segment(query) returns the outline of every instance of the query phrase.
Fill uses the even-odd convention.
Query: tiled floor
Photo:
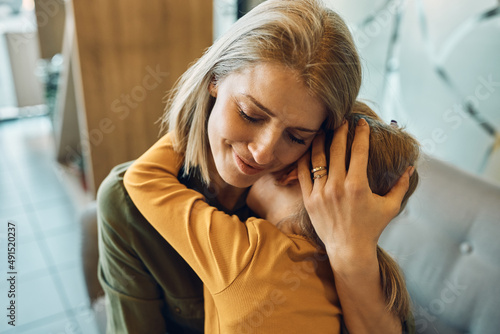
[[[83,278],[80,251],[80,228],[78,222],[78,214],[80,210],[70,198],[61,176],[61,170],[55,160],[51,123],[47,116],[4,122],[0,122],[0,311],[0,333],[86,333],[93,334],[98,332],[93,314],[90,309]],[[7,324],[6,309],[9,300],[7,296],[7,267],[6,234],[8,220],[17,224],[17,292],[16,301],[17,311],[15,328]]]

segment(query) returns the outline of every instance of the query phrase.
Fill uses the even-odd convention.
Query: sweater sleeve
[[[255,228],[255,218],[250,218],[246,223],[242,223],[237,216],[230,216],[208,205],[201,194],[193,190],[189,189],[178,181],[177,176],[183,161],[183,157],[173,149],[171,134],[167,134],[130,166],[124,177],[124,185],[132,200],[139,210],[154,228],[168,241],[193,269],[205,284],[212,294],[222,291],[235,279],[252,258],[259,238],[258,232]]]

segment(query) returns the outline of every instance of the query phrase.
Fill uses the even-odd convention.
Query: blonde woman
[[[209,204],[229,214],[236,214],[243,222],[252,214],[245,202],[249,187],[264,175],[281,170],[298,160],[307,151],[318,131],[338,128],[343,118],[352,111],[361,81],[361,66],[351,35],[340,17],[316,0],[269,0],[258,6],[237,22],[229,32],[215,43],[179,80],[167,105],[163,127],[176,138],[173,148],[185,157],[179,177],[180,182],[204,195]],[[123,175],[130,164],[115,167],[98,191],[99,236],[99,278],[107,297],[108,333],[195,333],[204,331],[203,283],[190,267],[138,211],[123,185]],[[401,327],[399,319],[387,309],[381,287],[377,261],[367,249],[367,245],[355,242],[342,248],[343,260],[336,263],[335,272],[346,279],[337,288],[341,300],[344,319],[350,331],[390,332]],[[363,192],[349,185],[336,196],[343,202],[335,216],[347,223],[363,222],[367,217],[381,226],[388,223],[398,211],[404,191],[398,188],[399,196],[387,196],[367,201],[368,187]]]
[[[300,164],[302,191],[299,185],[297,167],[283,173],[263,176],[254,184],[248,198],[250,206],[265,220],[250,217],[244,224],[235,216],[226,215],[205,203],[203,196],[179,183],[177,175],[184,159],[172,147],[172,135],[167,135],[134,163],[125,174],[125,187],[138,208],[158,232],[178,251],[204,282],[206,320],[205,333],[341,333],[342,312],[334,284],[335,256],[325,245],[331,245],[331,226],[334,216],[323,212],[308,215],[302,202],[302,192],[309,202],[308,206],[317,210],[314,200],[319,187],[328,192],[333,184],[329,181],[346,171],[356,173],[356,167],[349,169],[349,161],[358,159],[357,152],[350,153],[353,140],[357,144],[366,138],[366,131],[353,138],[362,118],[371,125],[370,149],[372,153],[363,168],[368,174],[367,182],[374,193],[385,195],[416,160],[419,154],[419,144],[401,129],[395,128],[361,112],[349,116],[349,121],[338,129],[331,147],[337,149],[346,144],[343,150],[332,152],[339,157],[348,154],[338,163],[332,160],[320,171],[314,173],[314,186],[311,182],[309,162],[302,158]],[[388,309],[401,319],[402,323],[409,324],[409,300],[404,281],[395,262],[382,249],[375,247],[381,272],[383,289]],[[312,148],[318,158],[324,159],[324,136],[318,136]],[[400,211],[415,189],[419,177],[415,171],[410,178],[410,186],[403,200]],[[334,197],[320,196],[326,207],[336,209]],[[164,217],[176,217],[176,221],[169,221]],[[364,239],[366,246],[372,242]],[[363,224],[362,229],[372,228]],[[319,228],[319,236],[314,227]]]

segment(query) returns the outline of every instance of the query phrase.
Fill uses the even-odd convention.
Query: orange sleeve
[[[135,205],[148,221],[176,250],[188,263],[202,280],[212,294],[223,290],[236,278],[253,256],[259,237],[254,224],[255,218],[250,218],[246,224],[241,222],[237,216],[230,216],[208,205],[201,194],[193,190],[189,189],[178,181],[177,176],[183,161],[183,157],[173,149],[171,135],[167,134],[130,166],[124,177],[124,185]]]

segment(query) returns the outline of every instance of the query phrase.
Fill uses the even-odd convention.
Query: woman
[[[293,169],[278,177],[269,174],[260,178],[252,187],[248,200],[259,215],[269,221],[251,218],[243,224],[234,216],[225,215],[203,202],[203,196],[179,183],[177,176],[183,158],[172,149],[172,137],[169,133],[131,166],[125,175],[125,186],[138,208],[167,241],[184,257],[204,282],[206,319],[205,333],[304,333],[312,331],[316,333],[340,333],[341,312],[328,257],[325,257],[325,246],[312,226],[318,226],[318,221],[311,221],[304,209],[298,211],[296,207],[302,207],[302,192],[297,180],[297,168]],[[419,154],[419,143],[400,129],[391,127],[363,113],[357,113],[349,118],[352,134],[358,120],[363,116],[371,125],[370,149],[372,153],[368,162],[368,179],[372,190],[379,195],[387,193],[409,166],[414,164]],[[393,261],[379,248],[378,253],[388,308],[400,317],[403,322],[408,320],[409,300],[402,277]],[[335,174],[335,163],[331,161],[329,171],[322,167],[314,182],[326,181]],[[347,123],[336,132],[334,144],[345,143]],[[413,173],[410,179],[411,186],[403,201],[401,210],[418,183],[417,173]],[[306,189],[310,180],[308,164],[302,158],[303,179],[303,188]],[[318,136],[313,147],[313,151],[323,151],[324,136]],[[350,152],[353,135],[347,139],[347,151]],[[165,221],[165,216],[176,217],[175,221]],[[349,158],[346,165],[349,174]]]
[[[229,214],[236,214],[243,221],[251,214],[245,202],[248,188],[263,175],[280,170],[293,163],[305,153],[319,129],[335,129],[353,107],[361,83],[361,67],[352,38],[345,24],[335,13],[313,0],[270,0],[257,7],[236,23],[230,31],[213,45],[180,79],[170,98],[163,126],[178,139],[174,147],[186,157],[178,181],[204,194],[210,204]],[[123,175],[129,164],[125,164],[115,168],[101,185],[98,194],[100,240],[99,277],[108,301],[108,331],[114,333],[186,333],[203,331],[203,290],[201,281],[179,255],[150,225],[138,211],[123,186]],[[345,255],[345,263],[338,262],[336,268],[348,278],[338,289],[340,297],[346,291],[343,303],[344,318],[349,328],[381,326],[380,315],[386,315],[388,324],[397,322],[385,308],[385,301],[380,290],[380,277],[375,275],[372,255],[354,243],[356,250]],[[358,196],[342,197],[347,202],[341,207],[365,213],[381,225],[388,223],[396,213],[402,198],[381,198],[385,205],[368,200],[358,191]],[[362,284],[363,289],[355,288],[349,283],[366,276],[365,267],[355,269],[350,262],[370,265],[371,280]],[[343,221],[362,220],[366,218],[349,215]]]

